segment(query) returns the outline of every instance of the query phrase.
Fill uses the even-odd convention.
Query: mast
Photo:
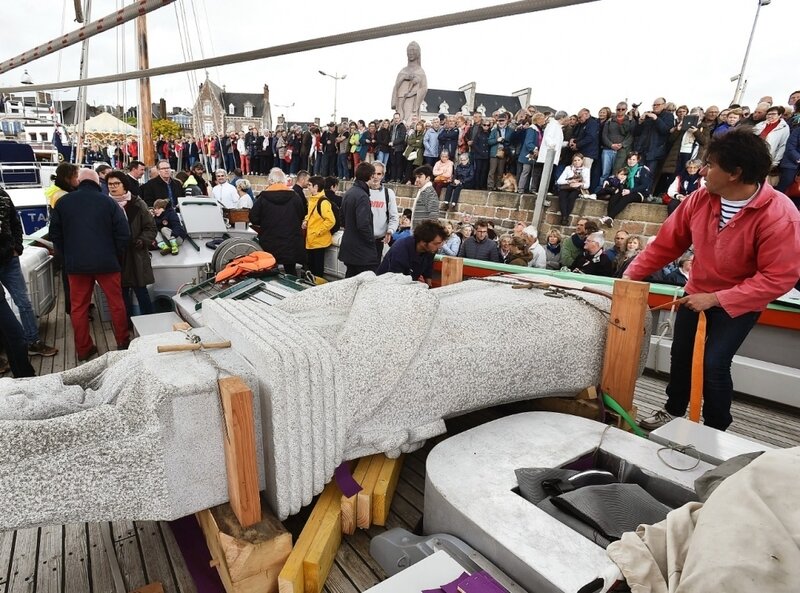
[[[150,82],[149,78],[139,78],[139,95],[138,126],[140,138],[139,143],[139,152],[140,160],[148,166],[155,166],[155,154],[152,136],[152,108]],[[140,71],[149,69],[146,15],[143,14],[136,19],[136,30],[138,50],[138,67]]]
[[[75,151],[75,162],[80,165],[83,160],[83,142],[84,128],[86,117],[87,87],[82,85],[79,89],[76,103],[75,118],[77,137]],[[89,39],[85,39],[82,43],[81,59],[80,66],[80,79],[83,80],[88,77],[88,61]],[[86,0],[85,17],[87,21],[90,17],[91,9],[91,0]]]

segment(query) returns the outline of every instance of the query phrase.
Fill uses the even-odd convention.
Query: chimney
[[[167,115],[167,111],[166,102],[164,98],[159,99],[159,118],[162,119],[166,119]]]

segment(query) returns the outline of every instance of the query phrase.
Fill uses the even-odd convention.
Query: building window
[[[252,118],[253,116],[253,105],[249,103],[246,103],[244,107],[244,116],[248,118]]]
[[[47,142],[48,140],[48,135],[46,132],[42,132],[41,135],[41,139],[43,142]]]
[[[203,131],[204,135],[210,135],[213,131],[213,122],[209,121],[205,121],[203,124]]]
[[[234,115],[235,111],[235,107],[233,103],[230,103],[228,107],[228,112],[230,116]]]
[[[29,141],[34,142],[38,141],[37,140],[37,134],[32,132],[29,132]]]
[[[208,116],[212,116],[212,111],[211,102],[209,101],[204,101],[203,106],[203,111],[204,115]]]

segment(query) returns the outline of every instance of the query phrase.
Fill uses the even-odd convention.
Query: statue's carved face
[[[407,56],[410,61],[418,60],[420,55],[420,50],[418,45],[414,43],[410,43],[407,49]]]

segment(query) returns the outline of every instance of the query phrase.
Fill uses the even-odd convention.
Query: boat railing
[[[13,163],[0,163],[0,185],[4,188],[20,188],[41,187],[43,175],[41,164],[38,162],[15,162]]]

